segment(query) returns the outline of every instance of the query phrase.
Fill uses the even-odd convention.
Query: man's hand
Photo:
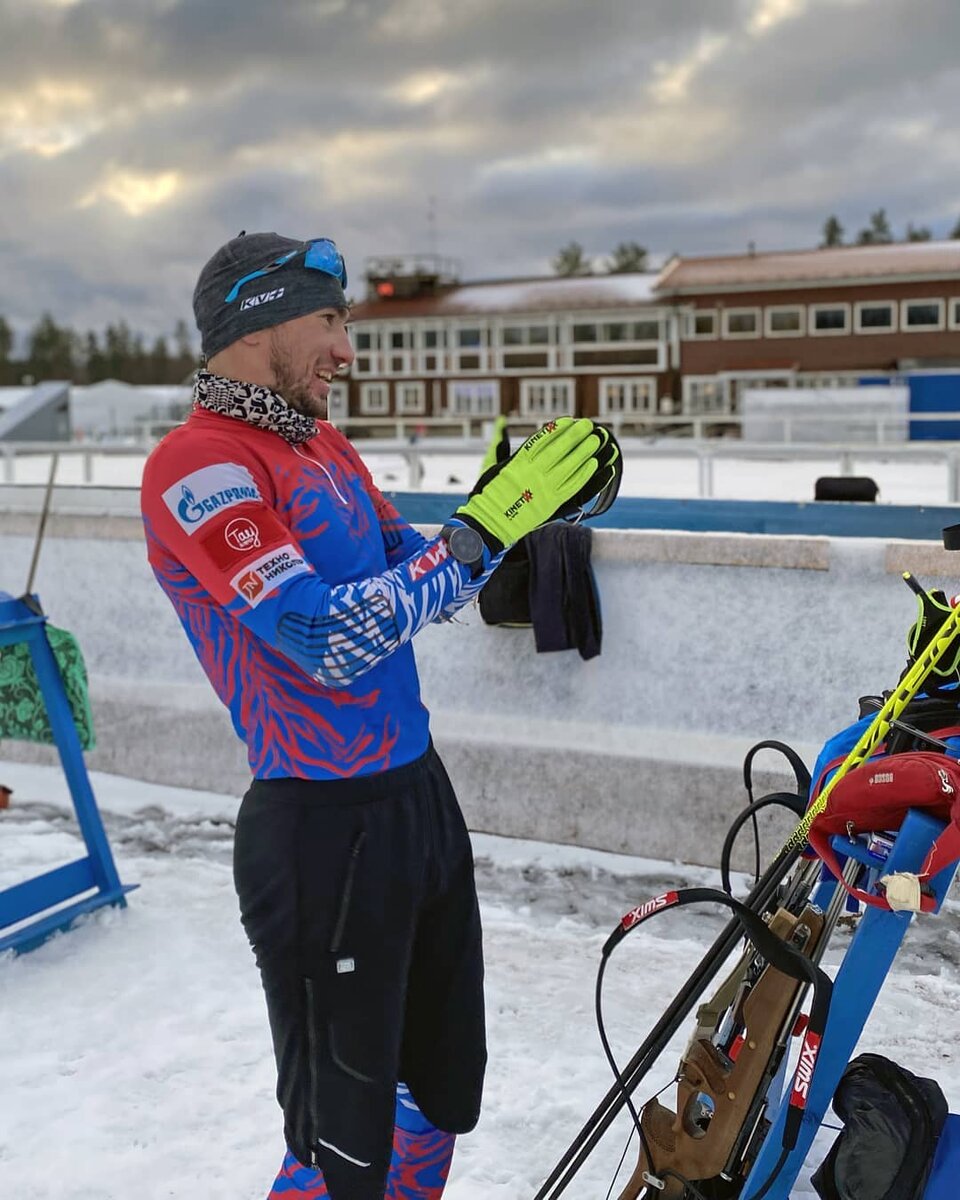
[[[455,512],[455,517],[476,529],[492,552],[496,553],[545,523],[571,514],[594,499],[617,478],[619,467],[620,451],[615,439],[606,429],[585,418],[561,417],[540,429],[503,463],[496,463],[481,476],[466,503]]]

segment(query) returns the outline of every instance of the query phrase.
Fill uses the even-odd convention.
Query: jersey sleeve
[[[341,443],[343,450],[362,479],[364,487],[372,501],[379,520],[389,566],[403,561],[426,548],[427,539],[407,522],[399,513],[393,504],[383,496],[373,481],[368,468],[349,440],[341,435]],[[502,559],[505,550],[492,557],[485,551],[483,572],[475,579],[470,579],[456,596],[444,606],[434,619],[442,621],[449,620],[478,594]]]
[[[339,440],[341,451],[346,456],[361,479],[362,483],[374,506],[379,522],[388,564],[392,566],[403,561],[425,548],[428,540],[405,520],[391,502],[385,498],[375,484],[368,468],[350,441],[340,433]]]
[[[378,576],[331,586],[316,573],[290,530],[272,506],[273,488],[267,470],[241,447],[228,442],[206,446],[202,455],[189,460],[156,452],[143,475],[142,508],[153,538],[190,572],[204,590],[248,629],[299,666],[308,675],[327,686],[343,688],[388,657],[426,625],[448,613],[471,582],[469,569],[450,557],[444,540],[418,538],[413,550]]]

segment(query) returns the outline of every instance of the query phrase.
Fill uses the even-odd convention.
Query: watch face
[[[463,563],[469,565],[482,560],[483,554],[483,541],[480,535],[474,529],[467,527],[455,527],[448,533],[447,540],[450,551],[454,558]]]

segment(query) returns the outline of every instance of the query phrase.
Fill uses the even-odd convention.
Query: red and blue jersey
[[[197,407],[185,423],[165,437],[148,458],[142,484],[142,507],[150,565],[176,611],[199,660],[247,747],[254,777],[330,779],[374,773],[412,761],[427,750],[428,712],[422,702],[410,638],[429,622],[449,617],[478,592],[498,560],[489,561],[479,579],[449,556],[443,539],[427,540],[404,521],[377,489],[352,445],[332,425],[318,424],[316,436],[295,446],[273,431]]]

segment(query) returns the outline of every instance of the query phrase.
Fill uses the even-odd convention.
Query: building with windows
[[[711,258],[676,258],[663,269],[654,290],[661,302],[670,304],[680,320],[680,375],[682,412],[738,412],[741,391],[747,387],[855,385],[865,377],[892,377],[915,371],[960,368],[960,240],[849,247]]]
[[[354,309],[352,321],[356,357],[349,381],[331,395],[331,414],[363,417],[486,418],[501,412],[536,421],[571,412],[609,417],[657,412],[662,382],[671,371],[671,340],[677,325],[668,306],[661,305],[653,295],[654,273],[439,284],[429,275],[420,288],[406,276],[368,278],[372,294]]]
[[[854,384],[864,377],[892,377],[910,370],[960,366],[960,240],[671,260],[660,273],[459,283],[450,271],[397,259],[368,270],[369,296],[353,309],[355,360],[349,380],[335,384],[331,399],[332,419],[418,418],[426,422],[508,414],[534,422],[567,412],[637,425],[655,415],[733,414],[745,387]]]

